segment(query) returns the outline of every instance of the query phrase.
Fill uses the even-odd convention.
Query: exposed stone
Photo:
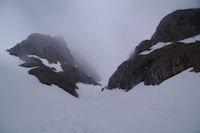
[[[141,82],[144,82],[145,85],[158,85],[167,79],[187,69],[193,67],[194,72],[199,72],[200,64],[200,41],[198,41],[190,44],[180,43],[178,42],[154,51],[149,54],[145,55],[139,55],[135,57],[137,58],[131,59],[130,59],[122,63],[111,77],[107,88],[110,89],[119,88],[123,89],[127,91],[131,89],[136,85]]]
[[[170,14],[163,18],[157,28],[155,33],[153,34],[152,39],[153,40],[161,42],[177,41],[182,40],[186,38],[200,34],[200,8],[198,9],[194,9],[178,10]]]
[[[27,39],[23,41],[12,48],[7,50],[11,55],[13,55],[17,56],[25,62],[19,66],[30,68],[32,69],[28,73],[37,77],[41,83],[48,85],[52,85],[52,84],[56,85],[66,91],[72,95],[78,98],[78,94],[75,90],[79,88],[75,84],[79,82],[88,84],[101,85],[98,83],[91,77],[86,74],[81,67],[76,67],[75,68],[76,64],[70,51],[67,47],[66,43],[62,38],[58,37],[52,37],[48,35],[38,34],[40,33],[35,33],[30,35]],[[42,59],[47,59],[49,63],[53,63],[57,64],[59,61],[63,70],[63,71],[58,72],[54,71],[57,69],[45,65],[41,60]],[[37,57],[32,57],[33,55]]]
[[[121,64],[110,78],[108,84],[107,89],[111,89],[118,88],[123,89],[127,91],[131,89],[136,85],[142,82],[146,85],[158,85],[167,79],[189,68],[193,67],[193,72],[200,72],[200,43],[199,41],[188,44],[177,42],[177,41],[194,36],[200,34],[200,9],[188,9],[184,10],[178,10],[168,15],[162,19],[156,30],[156,31],[150,40],[144,40],[137,46],[129,59]],[[174,42],[172,44],[156,50],[148,54],[144,55],[140,55],[141,52],[150,50],[152,46],[159,42]]]

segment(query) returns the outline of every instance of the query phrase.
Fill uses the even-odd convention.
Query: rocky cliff
[[[193,72],[200,72],[200,42],[200,38],[192,41],[193,42],[178,42],[184,39],[200,34],[200,9],[187,9],[185,10],[178,10],[164,17],[161,21],[151,39],[152,40],[144,40],[137,46],[129,59],[121,64],[110,78],[108,84],[107,89],[111,89],[118,88],[123,89],[127,91],[131,89],[136,85],[142,82],[146,85],[158,85],[167,79],[189,68],[193,67]]]
[[[7,50],[11,55],[18,56],[22,61],[23,59],[24,63],[19,65],[27,68],[31,68],[28,73],[37,77],[41,83],[48,85],[50,85],[54,84],[63,89],[72,95],[78,97],[78,93],[75,90],[79,88],[75,84],[79,82],[89,84],[99,85],[96,81],[81,68],[74,59],[70,51],[67,46],[66,42],[60,37],[50,37],[52,36],[37,33],[33,33],[35,34],[32,34],[26,39],[12,48]],[[85,66],[89,66],[88,64]]]

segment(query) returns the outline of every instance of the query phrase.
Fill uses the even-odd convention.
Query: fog
[[[36,32],[48,34],[54,36],[62,36],[67,43],[69,48],[78,52],[93,66],[103,79],[107,80],[116,69],[119,64],[126,60],[139,42],[145,39],[150,39],[161,19],[166,15],[177,9],[195,8],[200,7],[200,0],[124,0],[0,0],[0,50],[8,49],[24,39],[30,34]]]

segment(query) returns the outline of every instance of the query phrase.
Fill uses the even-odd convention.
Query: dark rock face
[[[19,66],[30,68],[31,68],[28,73],[37,77],[41,83],[48,85],[52,85],[52,84],[56,85],[72,95],[78,98],[78,94],[75,90],[79,88],[75,84],[79,82],[89,84],[99,85],[96,81],[85,73],[81,68],[82,67],[77,66],[71,54],[69,49],[67,47],[66,43],[62,38],[58,37],[54,37],[54,38],[48,35],[46,35],[35,33],[36,34],[31,34],[27,39],[18,44],[12,48],[7,50],[11,55],[13,55],[17,56],[25,62]],[[60,63],[60,67],[62,68],[62,71],[57,72],[55,68],[50,67],[42,62],[42,59],[46,59],[50,64],[55,62],[55,64]]]
[[[156,30],[151,39],[152,40],[145,40],[143,41],[136,47],[134,52],[132,53],[131,58],[133,58],[143,51],[148,50],[154,45],[159,42],[174,42],[182,40],[196,35],[200,34],[200,8],[196,9],[194,9],[178,10],[169,14],[162,19]]]
[[[21,59],[26,60],[27,55],[35,55],[46,59],[51,63],[57,63],[58,61],[60,62],[72,64],[74,63],[73,58],[71,54],[69,49],[67,47],[65,42],[62,38],[58,37],[54,37],[54,38],[48,35],[38,34],[40,33],[36,33],[32,34],[25,40],[20,43],[17,44],[17,45],[7,51],[12,55],[19,56]]]
[[[152,40],[145,40],[141,42],[135,49],[133,53],[132,53],[130,58],[133,59],[134,58],[139,54],[144,51],[149,50],[150,50],[151,47],[157,43],[156,41]]]
[[[155,33],[153,34],[152,39],[160,42],[162,41],[163,42],[175,41],[182,40],[186,38],[200,34],[200,9],[188,9],[186,10],[178,10],[164,17],[158,26]]]
[[[193,37],[195,35],[200,34],[200,9],[188,9],[186,10],[179,10],[172,13],[168,15],[161,21],[154,34],[151,40],[144,40],[138,45],[133,53],[129,59],[121,64],[110,78],[108,84],[107,89],[111,89],[118,88],[123,89],[127,91],[131,89],[138,84],[142,82],[146,85],[158,85],[167,79],[189,68],[193,67],[193,71],[200,72],[200,40],[192,43],[184,43],[176,42],[189,37]],[[150,53],[145,55],[140,54],[141,52],[150,50],[152,46],[159,42],[175,42],[171,44],[161,48],[157,49]]]
[[[141,82],[144,82],[145,85],[158,85],[167,79],[191,67],[193,67],[194,72],[200,72],[200,41],[189,44],[181,43],[178,42],[154,51],[152,53],[145,55],[139,55],[135,58],[132,61],[131,59],[126,61],[120,65],[116,71],[112,76],[109,81],[108,89],[119,88],[123,89],[127,91],[129,90],[136,85]]]

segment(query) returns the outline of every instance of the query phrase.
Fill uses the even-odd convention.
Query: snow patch
[[[141,55],[145,55],[150,53],[157,49],[159,49],[168,45],[172,44],[174,42],[158,42],[158,43],[154,45],[149,49],[151,50],[147,50],[139,54]],[[188,38],[183,40],[178,41],[180,42],[187,43],[191,43],[197,41],[199,41],[200,39],[200,34],[198,35],[197,35],[193,37]]]
[[[73,67],[77,68],[80,67],[76,65]]]
[[[42,62],[43,64],[51,68],[53,67],[53,69],[54,67],[56,72],[63,71],[62,66],[61,68],[61,63],[59,61],[55,64],[56,63],[49,63],[48,60],[35,55],[28,55],[28,57],[30,57],[39,58]]]
[[[152,50],[147,51],[149,50],[147,50],[143,52],[139,54],[141,55],[145,55],[150,53],[157,49],[159,49],[168,45],[172,44],[172,42],[158,42],[158,43],[154,45],[150,48]]]
[[[188,38],[180,41],[179,42],[187,43],[191,43],[197,41],[199,41],[200,39],[200,34],[198,35],[197,35],[193,37]]]

